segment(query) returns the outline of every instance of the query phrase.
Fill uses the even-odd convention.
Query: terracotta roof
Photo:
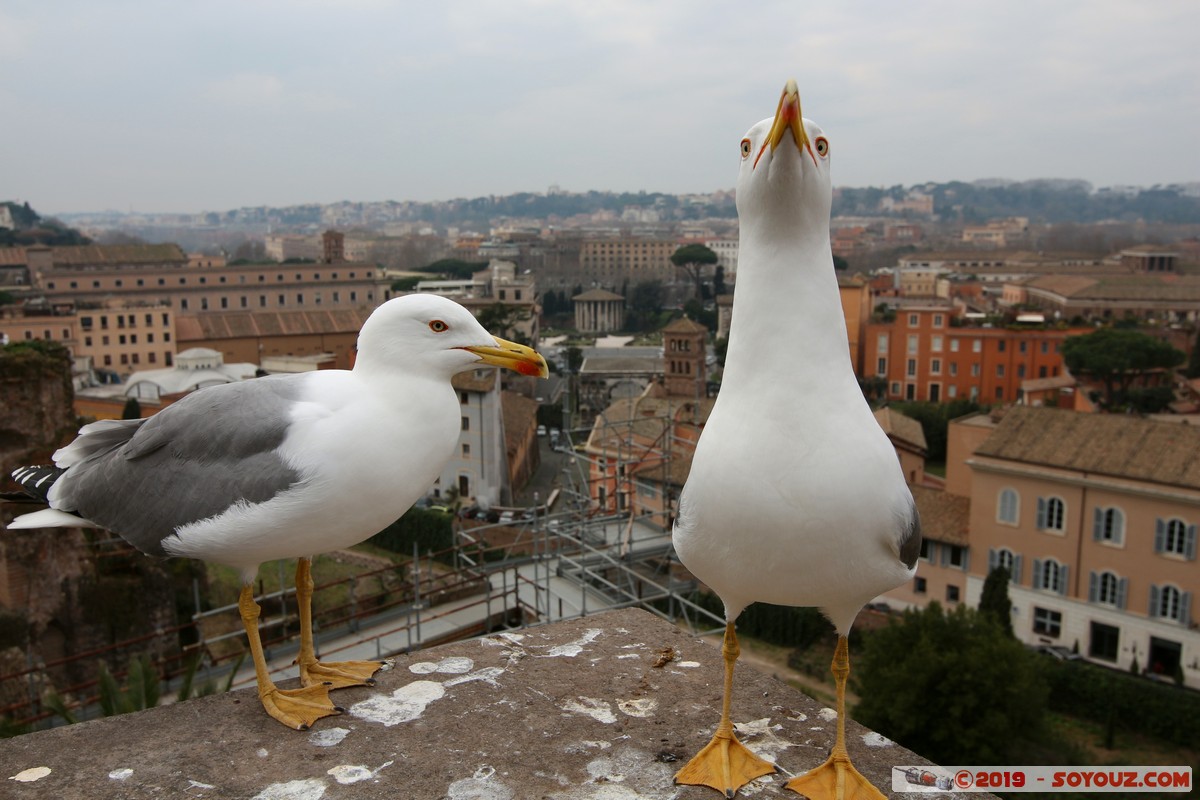
[[[210,312],[192,315],[179,315],[176,321],[178,338],[182,341],[293,335],[345,333],[358,333],[372,309],[365,308],[298,311],[259,312]]]
[[[451,382],[454,389],[458,391],[466,391],[478,393],[485,393],[495,390],[497,386],[494,371],[488,370],[483,377],[477,376],[474,371],[458,373],[452,376]]]
[[[1125,415],[1089,414],[1049,408],[1015,406],[1008,409],[994,431],[976,451],[975,455],[1200,490],[1200,426],[1179,424],[1171,425]]]
[[[1113,300],[1200,300],[1200,276],[1169,274],[1110,275],[1086,277],[1080,276],[1051,276],[1032,279],[1025,283],[1025,287],[1055,293],[1067,298]]]
[[[175,261],[186,263],[189,259],[177,244],[138,244],[136,245],[93,245],[54,247],[52,255],[53,263],[57,266],[71,266],[75,265],[157,263]]]
[[[681,332],[685,333],[700,332],[707,332],[707,328],[692,320],[686,317],[681,317],[667,324],[663,329],[663,332]]]
[[[910,488],[920,516],[922,536],[927,539],[956,545],[965,546],[969,544],[969,518],[970,502],[969,498],[951,494],[941,490],[913,484]]]
[[[889,437],[910,444],[923,450],[927,450],[927,442],[921,425],[918,421],[888,407],[883,407],[874,412],[875,419]]]

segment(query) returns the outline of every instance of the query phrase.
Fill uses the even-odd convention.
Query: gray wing
[[[103,429],[110,440],[93,449],[58,481],[56,507],[73,512],[115,533],[149,555],[165,555],[161,542],[180,526],[219,514],[237,502],[262,503],[295,484],[300,477],[275,453],[287,434],[289,406],[301,396],[298,376],[276,376],[200,389],[148,419],[118,429],[126,434],[124,441],[112,442],[114,427]]]
[[[920,554],[922,539],[920,517],[914,501],[910,500],[911,506],[910,516],[907,526],[901,534],[899,552],[901,561],[910,569],[914,567]]]

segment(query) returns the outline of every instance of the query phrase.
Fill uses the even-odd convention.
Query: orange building
[[[893,322],[874,322],[866,326],[862,374],[886,378],[888,399],[942,402],[959,398],[985,403],[1015,402],[1019,399],[1022,381],[1059,376],[1064,370],[1061,352],[1062,342],[1069,336],[1085,333],[1091,329],[1019,329],[955,326],[956,310],[948,305],[900,307]]]

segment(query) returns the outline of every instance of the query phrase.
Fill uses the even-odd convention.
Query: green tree
[[[1063,342],[1063,356],[1065,364],[1072,373],[1087,375],[1101,382],[1105,389],[1105,405],[1112,408],[1127,402],[1130,387],[1134,380],[1157,371],[1170,370],[1183,363],[1186,354],[1167,343],[1133,329],[1104,328],[1085,335],[1069,337]]]
[[[450,279],[465,280],[469,278],[475,273],[487,267],[487,262],[469,262],[458,259],[442,259],[420,268],[417,271],[442,274]]]
[[[990,616],[1009,636],[1013,636],[1011,617],[1012,604],[1008,592],[1008,587],[1010,580],[1010,571],[1004,567],[997,567],[988,573],[982,590],[978,609],[980,613]]]
[[[480,324],[493,335],[519,342],[523,335],[516,329],[517,324],[529,318],[526,312],[520,307],[497,302],[480,310],[477,315]]]
[[[716,264],[719,259],[716,253],[706,246],[698,244],[689,244],[678,248],[670,257],[671,262],[685,272],[696,286],[695,298],[699,298],[703,296],[705,280],[704,279],[705,266]]]
[[[393,281],[391,288],[393,292],[409,292],[414,290],[422,278],[415,276],[407,276]]]
[[[1195,342],[1193,344],[1186,372],[1186,376],[1191,379],[1200,377],[1200,328],[1198,328]],[[0,299],[0,306],[4,302]]]
[[[1048,690],[1032,654],[1019,642],[1005,634],[991,617],[961,605],[947,614],[935,600],[923,611],[906,611],[901,620],[864,637],[864,646],[851,674],[861,700],[855,711],[856,720],[938,763],[1015,764],[1027,743],[1039,736]]]

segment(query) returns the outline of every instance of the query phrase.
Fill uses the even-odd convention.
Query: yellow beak
[[[513,370],[521,374],[545,378],[549,375],[545,359],[532,348],[493,336],[496,342],[496,347],[482,346],[474,346],[461,348],[479,356],[483,363]]]
[[[812,151],[811,144],[803,126],[799,94],[795,79],[788,79],[780,99],[772,126],[755,161],[755,165],[769,144],[772,152],[778,147],[787,132],[791,131],[796,147],[808,150],[815,163],[816,159]]]

